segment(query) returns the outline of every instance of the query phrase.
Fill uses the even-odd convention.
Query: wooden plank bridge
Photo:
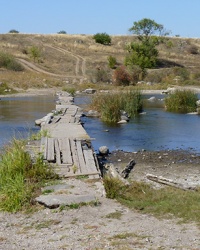
[[[91,144],[91,139],[83,127],[81,123],[80,118],[82,115],[81,109],[73,103],[73,98],[69,94],[65,93],[60,93],[59,98],[57,102],[55,114],[50,119],[46,119],[46,121],[41,124],[41,130],[47,134],[48,136],[41,138],[40,152],[43,154],[43,158],[54,166],[56,173],[63,177],[73,177],[77,176],[86,175],[90,178],[100,178],[100,172],[98,162],[96,156],[93,151]]]

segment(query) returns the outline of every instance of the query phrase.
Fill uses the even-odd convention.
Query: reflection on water
[[[54,97],[52,96],[32,96],[30,97],[2,97],[0,101],[0,147],[1,147],[10,141],[13,137],[20,138],[25,138],[29,136],[32,132],[36,132],[39,128],[35,126],[35,120],[41,118],[55,108]]]

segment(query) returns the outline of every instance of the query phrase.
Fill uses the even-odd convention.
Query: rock
[[[121,120],[124,120],[129,121],[129,120],[128,116],[122,115],[121,116]]]
[[[109,150],[107,146],[103,146],[99,147],[99,153],[102,155],[108,155],[109,154]]]
[[[93,94],[97,91],[94,89],[88,88],[90,89],[85,89],[84,92],[88,94]]]
[[[199,108],[200,105],[200,100],[197,100],[196,103]]]
[[[96,197],[93,195],[77,195],[55,194],[49,195],[41,195],[35,199],[35,201],[49,208],[56,208],[60,206],[60,205],[69,206],[73,204],[87,203],[96,201]]]
[[[152,96],[154,97],[151,97],[147,100],[150,101],[156,101],[156,97]]]
[[[89,110],[86,115],[88,117],[99,117],[100,115],[98,111],[93,110]]]
[[[127,123],[127,120],[121,120],[117,123],[119,124],[123,124]]]

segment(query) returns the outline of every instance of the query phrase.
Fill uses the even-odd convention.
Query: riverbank
[[[47,250],[62,249],[82,250],[97,249],[164,249],[168,250],[173,249],[192,249],[199,249],[200,245],[199,232],[198,226],[194,223],[180,224],[178,219],[172,217],[168,218],[156,218],[150,214],[144,214],[140,211],[132,210],[120,204],[114,200],[108,199],[98,193],[97,200],[97,204],[77,207],[51,209],[40,206],[41,205],[34,206],[35,211],[30,214],[19,213],[11,214],[0,212],[0,248],[5,250],[16,249],[28,249],[32,250],[41,249]],[[183,181],[190,180],[191,175],[195,177],[197,184],[199,175],[199,156],[190,152],[176,151],[169,151],[149,152],[145,151],[130,153],[122,151],[114,151],[108,156],[108,160],[114,163],[116,167],[120,169],[130,161],[130,159],[134,159],[136,164],[130,176],[130,180],[139,180],[146,181],[146,173],[152,173],[174,179],[181,176]],[[96,191],[97,186],[95,180],[81,179],[72,179],[62,180],[62,184],[69,187],[67,191],[59,190],[58,193],[62,194],[63,192],[70,193],[72,188],[77,195],[79,194],[85,186],[87,191],[91,189]]]

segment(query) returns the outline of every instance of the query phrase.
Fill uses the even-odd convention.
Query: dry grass
[[[112,74],[112,70],[108,68],[108,56],[112,56],[116,57],[118,64],[122,64],[126,54],[125,48],[126,44],[136,39],[134,36],[112,36],[112,42],[111,46],[105,46],[100,44],[96,44],[92,36],[86,35],[78,35],[56,34],[52,35],[30,34],[0,34],[0,51],[8,52],[18,58],[21,58],[33,63],[45,71],[64,76],[62,77],[51,76],[47,74],[32,72],[28,70],[20,73],[14,73],[10,71],[3,70],[0,71],[1,81],[4,81],[13,86],[25,88],[36,87],[34,88],[42,87],[63,86],[64,82],[78,84],[82,82],[91,82],[97,68],[104,68]],[[159,51],[160,59],[169,61],[181,66],[186,67],[190,72],[195,73],[200,71],[200,53],[196,55],[189,53],[189,47],[194,46],[200,49],[200,41],[197,39],[169,38],[168,46],[163,44],[158,47]],[[41,52],[40,61],[35,63],[28,52],[32,46],[37,46]],[[85,69],[83,74],[82,70],[83,66]],[[59,51],[60,47],[63,51]]]

